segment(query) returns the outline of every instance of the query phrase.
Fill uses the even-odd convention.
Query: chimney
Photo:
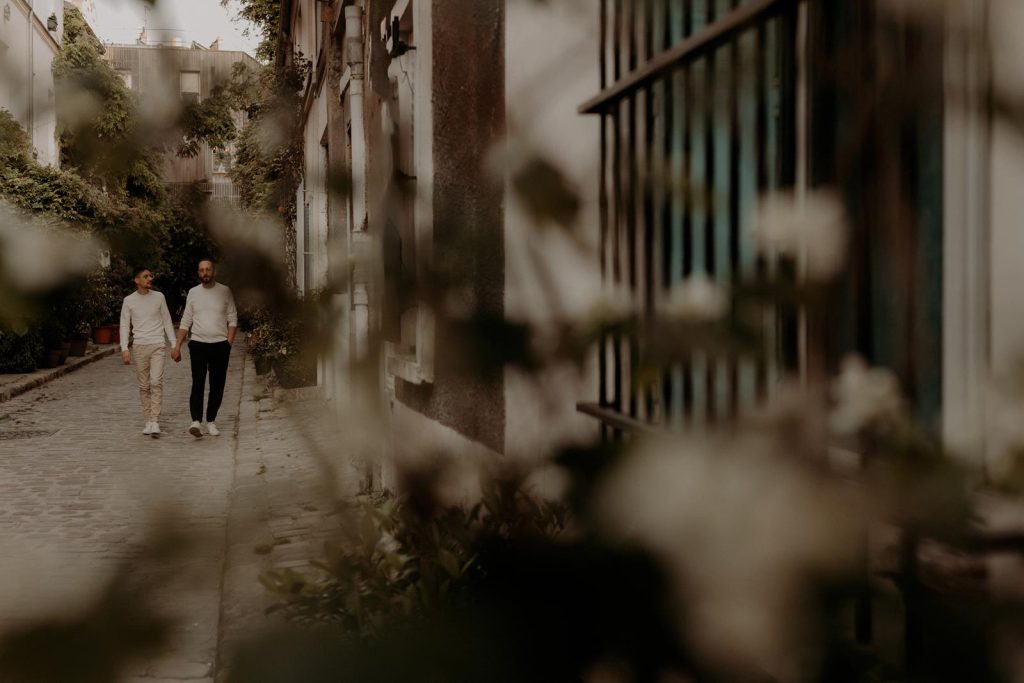
[[[219,36],[210,44],[209,49],[214,51],[219,50],[220,38]]]

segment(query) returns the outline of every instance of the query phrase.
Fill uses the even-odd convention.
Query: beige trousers
[[[132,350],[144,418],[147,422],[159,420],[162,398],[162,384],[165,360],[166,344],[160,344],[133,346]]]

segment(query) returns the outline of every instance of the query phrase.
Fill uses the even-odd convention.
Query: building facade
[[[180,102],[203,101],[217,89],[230,83],[234,66],[240,63],[255,71],[261,65],[246,52],[217,50],[217,43],[207,48],[194,42],[187,45],[178,40],[165,43],[147,44],[144,31],[136,45],[107,44],[104,57],[118,73],[126,84],[138,97],[145,114],[157,121],[177,110]],[[172,186],[199,183],[215,199],[237,202],[237,195],[229,175],[234,152],[233,144],[224,149],[211,149],[204,141],[195,157],[180,157],[172,153],[166,154],[163,175],[164,181]],[[245,123],[245,114],[236,111],[234,121],[239,131]]]
[[[634,383],[635,339],[608,337],[601,347],[599,393],[580,407],[618,434],[647,425],[705,425],[730,416],[772,391],[782,376],[828,377],[846,353],[854,352],[897,373],[918,417],[975,465],[984,466],[992,454],[985,437],[994,416],[986,407],[995,384],[1010,376],[1024,349],[1015,293],[1020,289],[1019,195],[1008,189],[1024,169],[1016,152],[1021,132],[1014,118],[989,111],[990,96],[1013,99],[1020,86],[1020,51],[1011,36],[1024,20],[1013,2],[947,3],[935,14],[907,9],[900,3],[689,0],[636,2],[606,0],[601,6],[600,86],[581,104],[581,112],[601,121],[600,258],[605,281],[630,292],[639,310],[655,311],[676,283],[701,273],[728,287],[778,272],[788,264],[759,253],[755,245],[756,215],[762,197],[782,192],[804,201],[823,187],[841,193],[851,221],[847,262],[821,311],[779,310],[765,321],[758,358],[687,359],[652,383]]]
[[[577,225],[596,246],[597,122],[579,118],[575,103],[596,86],[597,12],[590,3],[569,3],[556,7],[498,0],[433,3],[413,0],[350,3],[284,2],[281,60],[301,55],[312,63],[305,118],[305,179],[296,199],[297,287],[329,292],[339,314],[334,349],[323,361],[319,377],[327,395],[340,398],[352,387],[344,367],[372,362],[385,389],[396,455],[405,444],[436,440],[446,448],[493,454],[539,454],[538,434],[548,434],[552,443],[596,432],[596,426],[575,411],[575,398],[593,391],[589,374],[568,369],[551,383],[559,385],[566,399],[554,408],[538,398],[549,391],[514,369],[485,376],[466,369],[455,322],[427,294],[435,265],[443,262],[449,276],[462,282],[460,297],[479,315],[530,321],[554,315],[536,288],[538,266],[571,289],[597,290],[599,282],[594,258],[581,259],[568,275],[565,255],[538,265],[523,237],[531,220],[529,212],[515,197],[510,159],[543,150],[576,163],[561,164],[570,184],[583,194]]]
[[[63,0],[5,0],[0,7],[0,108],[7,109],[29,134],[38,162],[54,166],[60,164],[56,127],[55,92],[52,66],[62,43],[64,5]]]

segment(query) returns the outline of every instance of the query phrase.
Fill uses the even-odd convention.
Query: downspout
[[[33,151],[35,154],[35,80],[34,61],[35,49],[34,42],[35,0],[30,0],[30,8],[28,16],[27,29],[27,44],[29,52],[28,69],[28,130]]]
[[[354,220],[352,228],[354,232],[366,232],[365,180],[366,154],[364,116],[363,106],[364,100],[364,83],[365,69],[363,53],[364,42],[362,32],[362,8],[357,5],[349,5],[344,8],[345,16],[345,58],[350,71],[349,92],[349,102],[352,132],[352,190]]]
[[[345,57],[349,70],[350,79],[348,86],[351,127],[351,189],[353,216],[350,253],[356,260],[352,285],[353,334],[354,360],[358,362],[366,359],[369,349],[369,299],[367,281],[367,263],[360,263],[366,257],[369,237],[367,230],[367,215],[365,189],[366,183],[366,147],[364,113],[364,87],[365,75],[362,9],[359,5],[349,5],[344,8],[345,18]]]

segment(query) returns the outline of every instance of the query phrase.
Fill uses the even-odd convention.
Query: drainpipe
[[[365,183],[366,153],[363,105],[364,99],[364,86],[363,35],[362,8],[357,5],[349,5],[344,8],[345,18],[344,38],[345,44],[345,58],[350,71],[349,94],[349,104],[352,133],[352,192],[354,220],[353,231],[358,232],[366,231]]]
[[[350,239],[350,256],[355,258],[352,287],[354,354],[356,360],[364,359],[368,350],[370,335],[368,281],[369,272],[366,260],[368,253],[367,213],[365,192],[366,182],[366,145],[364,115],[364,78],[365,74],[362,8],[357,5],[349,5],[344,8],[345,19],[344,40],[345,59],[349,69],[350,78],[348,87],[349,97],[348,103],[351,121],[351,185],[353,216]]]
[[[35,0],[30,0],[30,10],[28,15],[27,32],[27,46],[29,51],[28,70],[28,130],[33,151],[35,151],[35,89],[34,56],[35,51],[34,40]]]

